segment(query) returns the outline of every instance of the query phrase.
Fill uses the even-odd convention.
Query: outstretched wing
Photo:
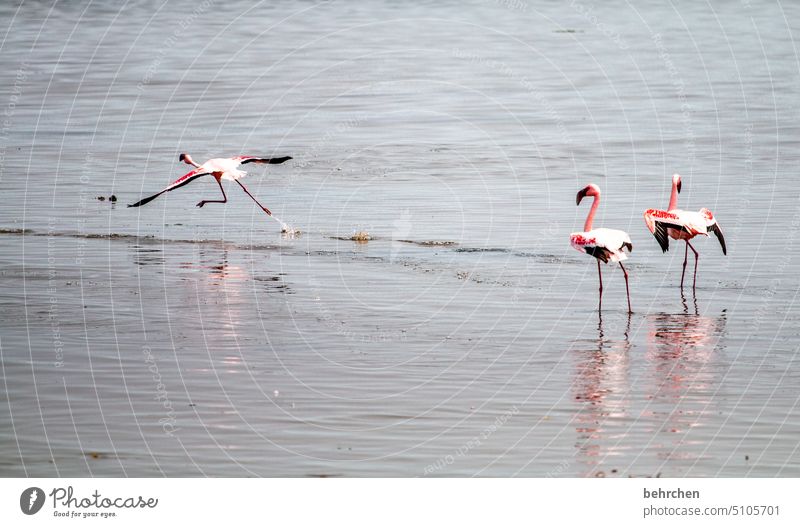
[[[662,249],[663,252],[667,252],[669,248],[669,238],[667,230],[671,228],[676,230],[683,231],[687,230],[677,215],[670,212],[656,209],[647,209],[644,214],[644,218],[648,228],[654,236]]]
[[[711,211],[705,208],[700,209],[700,213],[707,221],[707,232],[713,232],[719,240],[724,256],[727,254],[726,243],[721,229],[713,215]]]
[[[212,174],[201,169],[197,169],[190,172],[179,178],[171,183],[165,188],[159,192],[143,199],[133,204],[128,205],[128,207],[138,207],[146,204],[153,200],[162,194],[173,190],[183,186],[200,177]]]
[[[252,156],[238,156],[233,158],[234,160],[239,161],[240,164],[254,163],[269,164],[280,164],[292,159],[292,156],[287,156],[275,158],[263,158]]]

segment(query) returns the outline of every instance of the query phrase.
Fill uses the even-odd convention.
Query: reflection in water
[[[689,302],[688,304],[687,299],[682,290],[681,289],[681,300],[684,310],[684,314],[687,315],[689,314]],[[699,317],[699,312],[697,300],[697,296],[693,295],[691,304],[693,308],[694,315]]]
[[[582,476],[635,475],[658,475],[660,468],[648,474],[636,473],[636,467],[630,464],[630,455],[652,457],[643,464],[653,467],[653,455],[657,467],[663,467],[670,476],[684,475],[705,453],[711,431],[703,431],[704,422],[718,411],[722,370],[719,359],[726,331],[726,312],[714,317],[700,315],[696,300],[684,298],[682,313],[658,313],[645,318],[643,327],[646,331],[646,353],[635,353],[631,343],[630,316],[606,320],[599,318],[596,337],[575,341],[572,348],[575,359],[574,400],[580,406],[575,417],[577,474]],[[616,459],[628,459],[628,465],[614,463]]]
[[[673,460],[688,460],[693,462],[699,458],[697,448],[688,449],[683,447],[701,442],[702,431],[692,430],[702,426],[705,418],[715,411],[718,400],[718,376],[720,369],[716,366],[718,353],[723,347],[722,343],[725,332],[726,314],[725,310],[717,317],[699,316],[696,301],[691,305],[683,298],[684,312],[677,314],[659,313],[648,317],[647,358],[649,364],[647,384],[649,404],[645,407],[644,418],[653,426],[647,431],[657,455],[662,461]]]
[[[208,353],[211,369],[217,369],[217,376],[222,372],[234,373],[245,369],[239,345],[241,329],[249,324],[252,313],[245,308],[247,291],[246,284],[251,281],[250,273],[242,267],[230,264],[227,248],[205,247],[196,247],[195,262],[188,262],[181,264],[180,268],[189,271],[183,279],[192,285],[184,289],[184,298],[179,304],[183,306],[195,306],[196,313],[194,317],[203,335],[203,340]],[[198,371],[208,371],[205,367]]]
[[[573,349],[576,356],[576,378],[573,384],[576,401],[584,404],[576,416],[577,450],[576,459],[583,466],[577,471],[585,476],[606,475],[597,469],[606,456],[614,454],[615,444],[624,430],[619,425],[625,422],[629,413],[629,365],[631,344],[629,340],[631,319],[631,314],[604,325],[603,316],[599,317],[597,338],[578,341]],[[622,338],[614,339],[607,335],[622,334]],[[620,432],[614,433],[615,423]]]
[[[164,265],[165,261],[163,255],[162,250],[158,248],[150,246],[145,247],[140,245],[132,244],[129,246],[133,256],[133,263],[138,266],[157,265]]]

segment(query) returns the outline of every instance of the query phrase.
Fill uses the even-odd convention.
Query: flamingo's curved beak
[[[677,192],[679,193],[681,192],[682,182],[680,179],[677,184]]]
[[[586,196],[588,191],[588,187],[581,189],[577,194],[576,199],[576,205],[579,205],[584,197]]]

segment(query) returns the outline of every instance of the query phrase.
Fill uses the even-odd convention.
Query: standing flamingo
[[[669,250],[669,238],[686,241],[686,246],[681,281],[681,289],[683,289],[685,273],[688,259],[688,251],[690,247],[695,256],[695,261],[693,285],[693,294],[696,290],[696,275],[699,254],[691,244],[689,240],[701,234],[707,237],[709,232],[713,232],[719,240],[723,254],[727,254],[726,244],[722,231],[710,210],[703,208],[698,212],[686,211],[677,209],[678,194],[681,190],[681,176],[677,173],[672,176],[672,190],[668,210],[649,209],[644,212],[644,218],[648,228],[654,235],[664,253]]]
[[[272,215],[271,211],[259,203],[239,180],[248,173],[237,169],[239,165],[250,163],[275,164],[280,164],[293,158],[288,156],[277,158],[262,158],[251,156],[238,156],[230,158],[217,158],[211,159],[200,165],[194,162],[189,154],[182,153],[179,157],[180,161],[195,167],[195,169],[176,180],[159,192],[127,206],[131,207],[138,207],[146,204],[162,194],[176,189],[185,185],[198,178],[209,175],[213,176],[216,180],[222,193],[223,200],[204,200],[197,203],[197,207],[202,207],[207,203],[227,203],[227,197],[221,183],[222,179],[235,181],[254,202],[267,214]]]
[[[599,280],[599,308],[602,308],[602,295],[603,289],[600,263],[618,262],[625,278],[628,307],[628,313],[632,313],[630,301],[628,274],[622,262],[628,257],[624,250],[632,251],[632,243],[629,236],[625,231],[603,228],[592,229],[593,220],[600,201],[601,192],[598,186],[594,184],[590,184],[576,194],[576,205],[579,205],[584,197],[592,196],[594,200],[584,225],[584,232],[578,232],[570,234],[570,243],[577,250],[595,257],[597,261]]]

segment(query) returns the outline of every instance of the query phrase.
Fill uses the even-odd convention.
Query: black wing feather
[[[727,254],[726,243],[722,232],[718,225],[715,223],[707,227],[707,232],[713,232],[716,236],[720,242],[723,253],[725,255]]]
[[[144,198],[137,202],[132,204],[129,204],[128,207],[139,207],[148,203],[156,198],[166,191],[162,191],[160,192],[155,194],[148,197]]]
[[[584,251],[588,254],[600,260],[604,263],[608,263],[610,255],[610,251],[604,247],[596,246],[584,246]]]
[[[273,158],[253,158],[247,159],[241,162],[241,164],[254,163],[281,164],[293,158],[290,156],[283,156],[285,157]]]
[[[657,221],[655,221],[655,228],[653,234],[665,254],[669,248],[669,238],[667,230],[671,228],[680,231],[686,231],[685,227],[675,224]]]
[[[175,186],[171,186],[155,194],[145,198],[133,204],[128,205],[128,207],[139,207],[148,203],[158,197],[162,194],[176,189],[181,187],[191,182],[200,177],[205,176],[211,174],[207,172],[208,173],[203,173],[195,174],[189,177],[177,184],[172,184]]]

